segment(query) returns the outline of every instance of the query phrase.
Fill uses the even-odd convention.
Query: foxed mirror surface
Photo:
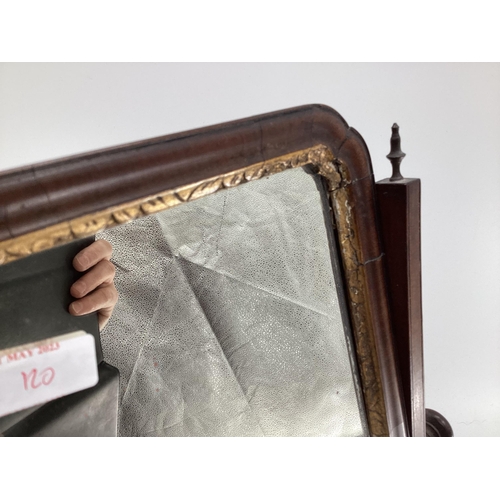
[[[368,432],[343,289],[339,259],[327,195],[322,178],[307,167],[290,170],[213,194],[103,232],[97,236],[111,242],[117,273],[115,279],[120,298],[110,321],[101,333],[105,360],[120,370],[120,404],[119,435],[132,436],[367,436]]]

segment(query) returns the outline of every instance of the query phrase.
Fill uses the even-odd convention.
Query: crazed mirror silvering
[[[101,334],[105,359],[120,370],[120,409],[119,434],[129,436],[358,436],[368,434],[339,278],[338,261],[326,220],[326,195],[318,178],[302,167],[218,192],[206,197],[101,233],[113,246],[120,300],[110,321]]]

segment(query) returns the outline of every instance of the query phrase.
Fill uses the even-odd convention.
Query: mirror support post
[[[424,392],[421,269],[420,205],[421,195],[420,179],[406,179],[400,174],[399,167],[404,155],[400,148],[399,127],[395,124],[392,129],[391,150],[388,157],[394,168],[393,177],[376,182],[376,197],[379,211],[382,246],[384,252],[395,345],[399,364],[410,434],[413,438],[426,436]]]

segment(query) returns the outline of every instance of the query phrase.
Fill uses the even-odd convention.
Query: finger
[[[79,316],[92,313],[96,311],[105,310],[111,312],[116,304],[118,297],[118,293],[113,283],[102,286],[86,296],[85,297],[71,303],[69,307],[69,312],[74,315]]]
[[[77,254],[73,260],[73,265],[77,271],[83,272],[95,265],[102,260],[110,260],[112,252],[112,247],[110,243],[104,240],[97,240]]]
[[[96,289],[100,286],[112,283],[115,275],[115,266],[108,260],[101,260],[89,271],[72,285],[70,289],[71,295],[76,298],[81,298]]]
[[[99,330],[102,331],[102,330],[107,323],[111,316],[113,311],[114,307],[110,307],[112,308],[107,308],[100,311],[98,317]]]

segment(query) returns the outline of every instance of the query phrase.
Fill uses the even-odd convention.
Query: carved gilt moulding
[[[329,186],[339,187],[340,175],[334,165],[335,159],[325,146],[320,145],[309,149],[296,152],[250,166],[228,173],[150,196],[64,222],[14,238],[0,242],[0,264],[5,264],[41,251],[45,250],[82,238],[93,235],[100,231],[149,215],[157,213],[189,201],[195,200],[213,193],[289,169],[312,165],[316,167],[318,173],[326,178]]]
[[[0,263],[6,263],[141,217],[152,214],[207,195],[292,168],[310,166],[325,179],[329,194],[333,223],[337,230],[353,333],[369,429],[371,436],[406,435],[405,420],[400,386],[395,361],[382,265],[383,256],[378,245],[378,236],[372,224],[375,220],[372,188],[373,180],[368,152],[359,134],[348,127],[339,114],[327,107],[315,105],[270,114],[199,130],[187,139],[197,147],[210,132],[220,137],[225,131],[238,131],[228,145],[253,133],[247,130],[260,120],[258,141],[259,151],[245,145],[236,162],[223,157],[219,166],[197,169],[200,180],[157,192],[119,204],[109,204],[103,209],[27,232],[0,242]],[[256,157],[264,157],[263,161],[227,171],[224,166],[237,165]],[[316,142],[311,145],[312,136],[325,136],[323,128],[327,128],[328,145]],[[272,118],[268,143],[271,154],[265,154],[265,129]],[[328,123],[314,132],[314,121],[322,123],[326,110],[327,120],[335,119],[335,123]],[[280,145],[279,141],[309,146],[290,152],[290,144]],[[155,139],[130,146],[155,147]],[[173,141],[183,140],[183,134],[168,137]],[[207,176],[209,170],[222,174]],[[210,136],[209,149],[216,141]],[[228,149],[226,140],[220,150]],[[120,149],[108,149],[110,155]],[[271,156],[281,150],[286,154]],[[269,139],[275,139],[278,134],[278,145]],[[200,147],[207,149],[206,140]],[[185,155],[193,155],[190,148]],[[349,143],[355,141],[354,150]],[[343,146],[348,154],[342,154]]]

